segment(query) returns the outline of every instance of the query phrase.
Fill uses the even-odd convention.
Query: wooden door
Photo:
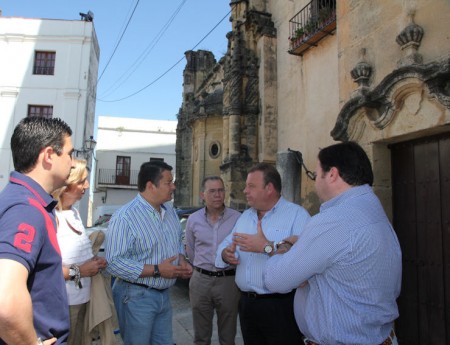
[[[131,157],[121,156],[117,156],[116,161],[116,179],[115,183],[118,185],[129,185],[130,183],[130,173]]]
[[[394,226],[402,248],[403,264],[402,291],[398,302],[400,314],[396,327],[400,344],[435,345],[450,344],[450,134],[391,145]]]

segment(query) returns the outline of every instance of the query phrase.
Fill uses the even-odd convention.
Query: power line
[[[104,97],[118,89],[121,86],[132,76],[137,69],[145,60],[153,49],[163,36],[173,22],[183,6],[188,0],[183,0],[169,19],[164,25],[158,33],[135,61],[131,65],[108,89],[104,91]]]
[[[97,81],[97,86],[112,59],[115,54],[116,51],[129,25],[137,7],[140,1],[141,0],[137,0],[136,4],[127,23],[125,28],[122,33],[122,34],[113,51],[113,52],[104,68],[100,76]]]
[[[114,102],[118,102],[127,99],[136,95],[140,93],[155,83],[163,77],[179,64],[180,62],[184,60],[185,57],[183,56],[173,65],[167,70],[151,82],[137,91],[127,96],[118,99],[112,100],[104,100],[97,98],[98,101],[111,103]],[[193,50],[205,40],[223,21],[228,17],[232,10],[230,10],[205,36],[190,50]]]

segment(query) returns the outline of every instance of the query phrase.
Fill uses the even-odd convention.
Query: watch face
[[[76,275],[76,271],[73,269],[69,269],[69,278],[70,280],[74,280]]]
[[[267,245],[264,247],[264,251],[266,254],[270,254],[273,250],[272,246],[271,245]]]

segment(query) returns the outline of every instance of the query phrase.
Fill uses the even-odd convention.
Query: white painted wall
[[[135,197],[138,192],[137,187],[125,186],[106,186],[98,184],[98,175],[99,169],[116,169],[116,156],[127,156],[131,157],[131,165],[130,169],[138,171],[142,163],[149,161],[151,157],[154,158],[163,158],[165,162],[173,167],[172,173],[175,174],[175,163],[176,165],[175,153],[176,131],[177,121],[154,120],[100,116],[98,120],[96,155],[96,166],[95,187],[93,201],[93,214],[96,215],[101,208],[110,205],[123,205]]]
[[[99,55],[99,48],[93,23],[79,20],[35,19],[0,16],[0,111],[2,124],[0,130],[0,190],[8,183],[9,173],[14,170],[10,147],[10,139],[14,128],[21,119],[27,116],[28,105],[53,105],[53,117],[59,117],[69,124],[73,131],[72,139],[76,149],[81,149],[85,140],[93,134],[95,110],[95,94]],[[36,51],[56,51],[55,70],[54,75],[33,75],[34,56]],[[87,216],[87,199],[80,204],[80,211],[85,220]]]

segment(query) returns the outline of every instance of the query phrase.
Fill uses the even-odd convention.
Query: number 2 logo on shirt
[[[32,247],[32,243],[34,239],[35,235],[36,232],[34,227],[30,225],[25,223],[21,223],[18,227],[18,231],[20,231],[15,235],[14,242],[14,246],[28,253],[31,253]]]

